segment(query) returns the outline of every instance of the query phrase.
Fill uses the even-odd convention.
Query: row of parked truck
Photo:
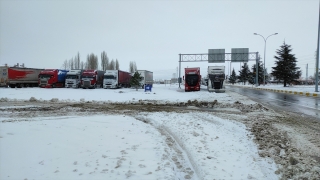
[[[203,79],[205,79],[205,83],[209,92],[225,92],[225,87],[224,89],[223,83],[225,79],[225,66],[208,66],[208,73],[206,78]],[[200,74],[200,67],[196,67],[192,68],[185,68],[185,74],[183,78],[184,80],[185,87],[185,91],[200,91],[200,89],[202,78]]]
[[[132,75],[131,73],[119,70],[108,70],[104,71],[98,70],[86,70],[76,69],[72,70],[50,69],[42,69],[0,66],[0,86],[4,86],[13,88],[18,87],[18,88],[25,87],[49,87],[53,88],[57,87],[78,88],[113,88],[130,87],[130,82]],[[138,70],[142,79],[140,83],[142,88],[147,84],[152,86],[153,82],[153,73],[149,71],[145,70]]]

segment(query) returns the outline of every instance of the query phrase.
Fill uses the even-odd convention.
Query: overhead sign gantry
[[[230,53],[225,53],[225,49],[210,49],[209,48],[208,53],[192,54],[179,54],[179,81],[178,79],[179,84],[179,88],[181,88],[180,85],[182,81],[181,74],[181,62],[198,62],[219,63],[225,63],[225,61],[238,62],[242,62],[246,63],[249,61],[256,61],[256,86],[258,86],[258,71],[259,53],[257,52],[249,52],[249,48],[232,48]]]

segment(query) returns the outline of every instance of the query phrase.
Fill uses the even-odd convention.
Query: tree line
[[[284,85],[284,87],[300,78],[302,73],[301,72],[299,67],[297,67],[297,60],[294,54],[291,53],[292,50],[291,45],[289,45],[284,42],[276,52],[277,55],[274,56],[275,60],[275,65],[276,66],[272,67],[272,71],[269,76],[266,72],[265,79],[266,81],[272,77],[276,82],[282,82]],[[233,84],[237,82],[241,82],[244,84],[248,83],[247,82],[251,84],[255,84],[256,78],[256,64],[254,64],[251,68],[251,72],[246,62],[244,64],[239,72],[239,75],[236,75],[234,68],[229,78],[229,83]],[[258,83],[259,85],[263,83],[264,72],[265,70],[262,63],[258,63]]]
[[[110,60],[105,51],[101,52],[101,56],[100,67],[99,64],[98,56],[92,53],[87,55],[87,57],[86,61],[80,61],[80,53],[78,52],[76,56],[68,60],[66,59],[63,63],[61,68],[64,69],[68,70],[75,69],[87,69],[104,70],[102,71],[109,70],[119,70],[120,66],[118,59],[113,60],[115,59]],[[137,65],[136,65],[135,61],[130,61],[129,66],[129,71],[130,73],[134,73],[137,69]]]

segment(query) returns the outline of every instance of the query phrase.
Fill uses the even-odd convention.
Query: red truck
[[[83,89],[88,88],[98,88],[96,87],[102,88],[103,86],[104,71],[96,70],[92,70],[93,69],[89,70],[85,70],[82,72],[81,79],[81,86]]]
[[[1,66],[0,69],[0,86],[10,87],[12,88],[19,87],[17,88],[26,87],[37,87],[38,85],[38,77],[39,73],[44,69],[39,69],[20,67],[15,67]]]
[[[39,87],[53,88],[58,87],[64,87],[65,83],[66,75],[68,71],[69,70],[51,69],[46,69],[42,71],[41,71],[38,77],[39,77]]]
[[[200,71],[200,67],[196,67],[194,68],[185,68],[185,74],[184,78],[185,82],[185,92],[190,91],[200,91],[201,78]]]

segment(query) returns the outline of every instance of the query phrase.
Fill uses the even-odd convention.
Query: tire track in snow
[[[185,145],[181,140],[169,127],[164,125],[164,123],[159,123],[149,118],[147,118],[139,116],[135,116],[136,119],[146,123],[148,123],[154,127],[164,136],[165,136],[167,145],[170,149],[171,151],[170,156],[176,167],[178,169],[183,169],[182,171],[180,170],[179,171],[186,174],[186,175],[182,177],[185,179],[203,179],[202,174],[194,160],[192,155],[191,154],[187,149]],[[186,165],[191,165],[191,168]],[[178,162],[180,161],[184,163],[182,163]]]

